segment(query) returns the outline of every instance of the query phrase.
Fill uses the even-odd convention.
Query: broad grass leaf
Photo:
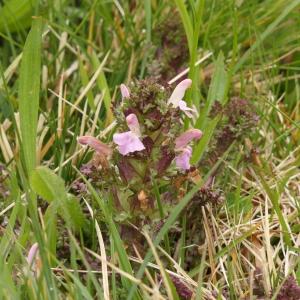
[[[51,202],[54,208],[52,208],[52,213],[56,212],[60,214],[63,218],[65,222],[78,231],[83,226],[84,222],[84,216],[82,210],[78,201],[76,197],[67,193],[65,187],[64,181],[57,175],[53,171],[46,167],[37,167],[32,173],[30,179],[30,183],[31,187],[36,193],[49,202]]]
[[[21,147],[22,147],[27,173],[29,175],[36,165],[36,136],[38,115],[40,84],[41,62],[41,46],[42,24],[41,18],[38,18],[33,21],[31,29],[25,43],[21,65],[19,84],[19,101],[20,127],[22,142]]]
[[[10,0],[5,2],[5,4],[1,7],[0,12],[0,32],[6,33],[4,32],[8,31],[11,33],[15,31],[20,31],[25,29],[30,26],[31,22],[32,22],[31,17],[34,12],[34,8],[38,1],[36,0]]]
[[[53,171],[46,167],[37,167],[32,173],[30,177],[30,183],[31,187],[36,193],[49,202],[66,199],[67,195],[65,190],[64,181],[57,175]]]
[[[78,200],[75,196],[68,194],[67,197],[63,203],[64,203],[65,209],[65,218],[69,218],[69,221],[76,230],[78,230],[83,227],[85,220],[80,204]]]

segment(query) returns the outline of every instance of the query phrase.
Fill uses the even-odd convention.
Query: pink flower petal
[[[179,137],[175,139],[175,149],[177,150],[185,148],[192,140],[196,140],[200,139],[202,135],[202,131],[198,129],[190,129],[180,135]]]
[[[129,114],[126,118],[126,121],[128,126],[130,130],[131,131],[137,135],[137,136],[141,136],[139,123],[138,120],[137,116],[136,115],[132,113],[133,114]]]
[[[184,100],[180,100],[178,103],[178,108],[179,106],[180,110],[184,111],[189,110],[191,109],[189,108]]]
[[[38,252],[38,243],[34,243],[31,247],[28,253],[27,259],[26,259],[29,265],[32,265],[36,256]]]
[[[181,169],[186,170],[190,169],[190,159],[192,155],[192,151],[191,147],[188,146],[182,150],[179,155],[176,156],[175,161],[177,167]]]
[[[185,101],[181,100],[178,102],[178,108],[179,106],[180,110],[185,111],[194,111],[194,109],[188,107]]]
[[[175,88],[168,101],[169,104],[173,104],[174,107],[178,107],[179,105],[179,100],[180,102],[183,98],[186,90],[187,89],[191,86],[192,82],[192,80],[190,79],[186,79],[182,81],[175,87]]]
[[[82,136],[78,138],[78,142],[82,145],[87,145],[94,149],[97,153],[107,156],[110,156],[112,152],[112,149],[107,145],[103,143],[94,137],[90,136]]]
[[[197,115],[197,110],[192,108],[189,108],[186,103],[185,101],[181,100],[178,103],[178,107],[188,116],[186,117],[192,118],[192,117]]]
[[[123,99],[128,98],[130,97],[130,93],[129,90],[125,84],[121,84],[120,86],[121,94]]]
[[[118,149],[119,151],[122,155],[126,155],[129,153],[135,152],[136,151],[140,151],[145,149],[145,147],[136,134],[130,131],[122,133],[115,133],[113,136],[113,141],[118,145]]]

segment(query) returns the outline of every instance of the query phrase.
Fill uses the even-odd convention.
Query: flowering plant
[[[114,112],[117,124],[117,131],[113,136],[113,142],[108,145],[91,136],[82,136],[78,138],[78,143],[91,147],[95,152],[92,160],[82,168],[82,172],[91,178],[104,189],[113,195],[115,209],[119,221],[129,220],[136,224],[143,220],[155,220],[159,215],[159,209],[156,199],[158,188],[163,199],[159,199],[163,204],[165,212],[179,199],[180,193],[179,188],[186,179],[191,168],[190,161],[192,154],[192,142],[200,139],[203,133],[199,130],[192,128],[184,131],[184,116],[191,118],[197,113],[195,109],[188,107],[183,99],[185,92],[193,82],[189,79],[185,79],[176,86],[173,92],[157,83],[145,80],[137,83],[130,92],[126,85],[121,85],[122,102],[114,105]]]

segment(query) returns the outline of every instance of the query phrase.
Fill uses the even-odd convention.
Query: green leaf
[[[106,111],[106,123],[107,125],[111,123],[113,119],[113,116],[111,108],[111,104],[112,100],[104,71],[102,69],[97,79],[97,84],[99,89],[104,93],[103,100]],[[101,64],[105,65],[108,56],[108,54],[100,64],[100,62],[95,52],[93,52],[92,55],[92,63],[95,70],[101,66]]]
[[[215,64],[215,70],[213,76],[212,81],[209,88],[208,97],[204,107],[200,114],[199,118],[196,123],[195,127],[203,130],[203,136],[198,143],[194,149],[192,158],[191,163],[195,164],[200,161],[213,135],[215,128],[221,117],[217,115],[212,121],[209,117],[211,109],[215,101],[220,102],[223,106],[226,102],[227,98],[227,89],[229,81],[229,77],[225,69],[224,57],[221,51],[218,56],[217,60]]]
[[[39,2],[36,0],[11,0],[6,2],[6,3],[0,10],[0,32],[4,32],[6,31],[13,32],[19,30],[23,30],[30,25],[32,20],[31,17],[34,11],[34,7]]]
[[[37,167],[32,173],[30,177],[30,184],[32,189],[39,195],[46,200],[52,204],[51,208],[51,212],[54,214],[58,212],[69,225],[78,230],[78,229],[82,228],[85,219],[82,210],[78,201],[76,197],[67,193],[65,187],[64,181],[57,175],[53,171],[46,167]],[[51,219],[48,212],[47,217],[50,221],[48,222],[54,222],[56,221]]]
[[[39,167],[33,171],[30,177],[30,183],[31,187],[36,193],[49,202],[56,200],[62,200],[68,198],[65,190],[64,181],[51,170],[46,167]]]
[[[193,28],[191,20],[188,13],[187,9],[183,0],[175,0],[175,3],[180,14],[187,38],[188,42],[188,45],[190,53],[192,52],[193,40]]]
[[[54,200],[54,202],[51,202],[46,211],[44,215],[45,231],[47,235],[47,240],[48,248],[52,254],[56,254],[57,242],[58,233],[57,230],[57,204]]]
[[[205,129],[202,137],[198,143],[195,147],[193,151],[192,159],[191,160],[192,164],[195,164],[200,161],[213,135],[215,128],[221,117],[220,116],[216,116],[212,121],[210,121]]]
[[[212,105],[214,102],[216,100],[224,104],[226,99],[226,90],[228,82],[228,75],[225,69],[224,56],[222,52],[220,52],[217,59],[216,64],[216,68],[214,74],[212,83],[209,90],[208,97],[208,110],[210,110]]]
[[[19,82],[19,102],[20,126],[22,141],[21,145],[23,153],[28,176],[35,167],[36,163],[36,136],[38,115],[40,83],[41,61],[41,45],[42,23],[42,19],[38,18],[33,21],[32,27],[26,41],[24,48],[21,66]]]
[[[83,87],[84,86],[88,85],[89,81],[89,80],[88,76],[87,71],[81,58],[79,56],[79,72],[81,79]],[[87,97],[88,103],[90,107],[93,111],[95,111],[94,96],[92,90],[89,90],[87,93]]]
[[[206,126],[209,120],[210,111],[215,101],[220,102],[223,106],[226,102],[226,98],[228,82],[229,77],[225,69],[224,59],[224,55],[220,52],[217,59],[215,63],[215,70],[213,76],[212,81],[209,88],[208,97],[204,107],[201,111],[199,118],[196,123],[195,127],[201,129],[205,131],[206,130]]]
[[[78,200],[75,196],[68,194],[67,197],[63,203],[66,209],[64,210],[66,211],[65,215],[65,219],[67,219],[67,218],[74,228],[78,230],[83,227],[85,220],[80,204]]]

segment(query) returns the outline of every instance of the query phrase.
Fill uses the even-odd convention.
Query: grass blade
[[[287,16],[290,12],[291,12],[300,4],[300,0],[294,0],[296,1],[292,1],[289,5],[288,4],[282,12],[267,28],[261,35],[257,41],[246,51],[242,57],[235,66],[233,70],[235,74],[244,64],[246,62],[253,51],[255,51],[261,44],[273,31]]]
[[[22,148],[25,162],[25,166],[28,174],[33,170],[36,164],[36,137],[39,101],[40,82],[41,62],[41,45],[42,23],[42,18],[38,18],[33,21],[31,29],[26,41],[24,48],[21,66],[19,84],[19,101],[20,123],[20,128],[22,140]]]
[[[280,205],[280,195],[279,195],[277,190],[270,187],[266,181],[261,170],[257,168],[256,171],[259,177],[260,177],[261,183],[270,200],[272,204],[279,221],[282,230],[283,238],[285,242],[286,245],[291,247],[292,245],[292,240],[291,240],[289,228],[285,218],[281,210]]]
[[[183,24],[186,34],[188,42],[189,49],[190,53],[191,53],[193,45],[193,27],[187,10],[185,4],[183,0],[175,0],[176,5],[179,11]]]
[[[210,111],[215,101],[219,101],[223,105],[226,101],[226,94],[228,83],[228,75],[225,69],[224,59],[224,55],[220,52],[217,59],[215,63],[215,69],[212,81],[209,88],[208,96],[207,100],[203,109],[200,113],[200,116],[196,123],[196,127],[203,130],[205,128],[208,121]]]
[[[106,111],[106,120],[105,124],[108,125],[113,121],[113,115],[111,109],[111,104],[112,100],[104,71],[102,69],[97,78],[97,84],[100,90],[104,93],[104,97],[103,99]],[[92,58],[92,63],[96,71],[101,64],[96,54],[93,51]],[[106,58],[104,58],[105,62]]]
[[[192,159],[192,163],[195,164],[200,161],[212,137],[217,124],[219,122],[220,118],[220,116],[216,116],[206,127],[203,136],[195,147],[193,152]]]

